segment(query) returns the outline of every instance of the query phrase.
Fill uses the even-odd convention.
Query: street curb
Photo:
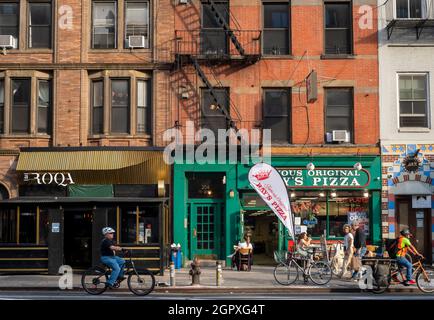
[[[204,293],[215,293],[220,294],[225,293],[229,294],[234,293],[258,293],[262,294],[271,293],[367,293],[371,293],[370,291],[358,289],[359,288],[320,288],[298,287],[287,287],[277,288],[273,287],[257,288],[229,287],[211,287],[203,286],[199,287],[187,286],[181,286],[179,287],[156,287],[153,292],[158,293],[183,293],[187,294]],[[0,287],[0,291],[55,291],[76,292],[85,291],[80,287],[78,287],[71,289],[62,290],[56,287]],[[418,288],[389,288],[387,292],[392,293],[400,292],[413,293],[417,292],[422,293]],[[123,292],[128,292],[130,291],[126,288],[111,290],[112,293],[118,291]]]

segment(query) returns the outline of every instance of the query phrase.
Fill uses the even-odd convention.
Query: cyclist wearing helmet
[[[104,238],[101,244],[101,262],[110,267],[112,270],[109,280],[106,284],[109,288],[113,288],[114,284],[117,279],[121,280],[125,279],[123,275],[124,271],[125,260],[115,255],[115,251],[120,251],[123,249],[120,247],[115,245],[115,242],[113,241],[115,230],[109,227],[105,227],[102,231]]]
[[[406,275],[406,279],[403,284],[406,286],[417,283],[412,279],[413,270],[412,263],[405,258],[408,250],[413,254],[418,256],[423,257],[411,243],[409,238],[412,236],[409,229],[404,229],[400,232],[401,236],[398,239],[397,248],[398,250],[396,255],[397,261],[400,266],[406,267],[407,270]]]

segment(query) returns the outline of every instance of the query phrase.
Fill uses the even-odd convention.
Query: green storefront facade
[[[189,260],[196,256],[206,259],[226,260],[233,251],[233,246],[242,238],[243,234],[253,232],[252,242],[269,255],[273,251],[287,248],[289,238],[281,224],[250,186],[248,180],[248,172],[253,164],[232,163],[220,164],[195,164],[174,163],[173,174],[173,231],[174,241],[181,244],[184,258]],[[280,172],[286,184],[291,201],[291,206],[298,224],[297,231],[306,231],[316,239],[325,232],[329,240],[342,240],[341,227],[351,219],[362,219],[369,239],[371,243],[378,244],[381,240],[381,161],[379,156],[272,156],[271,164]],[[315,164],[315,170],[306,170],[307,163]],[[354,169],[355,163],[361,163],[362,169]]]

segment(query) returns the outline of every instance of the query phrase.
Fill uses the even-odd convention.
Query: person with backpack
[[[396,253],[396,257],[398,265],[407,268],[406,276],[406,280],[402,283],[407,286],[417,283],[412,279],[413,269],[412,263],[406,259],[407,250],[408,251],[413,254],[423,258],[423,255],[419,253],[415,247],[411,243],[410,238],[412,235],[409,229],[404,229],[399,233],[401,234],[397,241],[396,247],[397,249]]]

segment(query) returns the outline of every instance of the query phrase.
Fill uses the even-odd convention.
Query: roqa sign
[[[39,185],[46,185],[55,184],[59,186],[64,186],[64,187],[71,184],[75,184],[75,183],[72,178],[71,173],[63,173],[59,172],[55,173],[47,172],[45,173],[24,173],[24,181],[27,182],[34,182]]]

